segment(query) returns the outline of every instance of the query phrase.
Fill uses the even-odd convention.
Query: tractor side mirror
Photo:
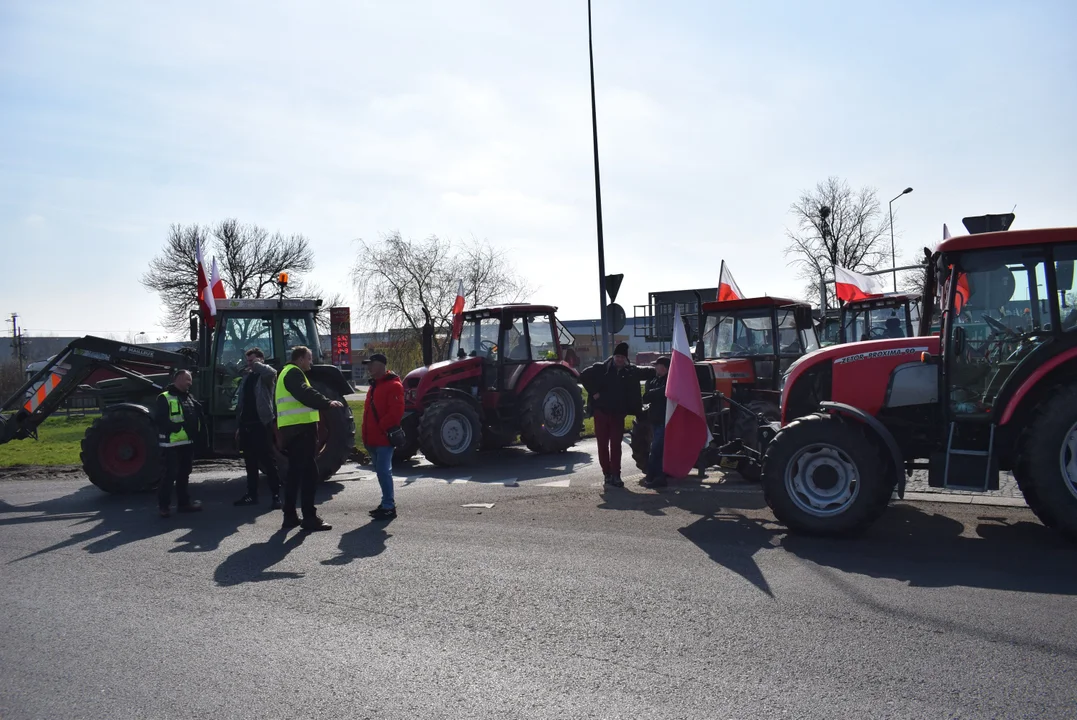
[[[956,326],[953,331],[953,345],[955,357],[964,355],[967,345],[967,335],[964,327],[960,326]]]
[[[190,328],[190,340],[193,342],[197,341],[198,337],[198,318],[197,314],[192,312],[190,316],[189,326]]]
[[[1074,274],[1074,260],[1056,261],[1056,286],[1059,291],[1068,291],[1073,288]]]

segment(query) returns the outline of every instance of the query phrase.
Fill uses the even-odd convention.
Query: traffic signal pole
[[[599,152],[598,145],[596,100],[594,74],[593,49],[591,15],[591,0],[588,0],[588,29],[593,136],[595,179],[597,232],[598,274],[600,298],[601,346],[603,359],[609,357],[609,328],[606,303],[604,248],[600,182]]]

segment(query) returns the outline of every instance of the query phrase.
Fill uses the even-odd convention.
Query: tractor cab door
[[[506,317],[502,325],[503,339],[501,345],[504,349],[499,380],[499,390],[506,391],[513,391],[520,377],[531,360],[531,350],[526,319],[522,317]]]
[[[246,352],[253,347],[261,348],[269,361],[274,353],[276,333],[272,311],[239,314],[220,314],[214,342],[212,381],[208,406],[211,415],[234,417],[246,361]],[[226,427],[218,431],[219,423],[214,423],[214,435],[231,433]]]
[[[1041,248],[1017,247],[972,251],[945,259],[950,267],[943,285],[947,302],[943,320],[945,336],[943,390],[947,405],[946,450],[932,474],[942,473],[941,486],[968,489],[996,489],[998,485],[998,464],[994,444],[997,401],[1011,376],[1022,377],[1028,373],[1023,366],[1034,352],[1053,340],[1052,319],[1056,306],[1047,290],[1046,259]]]

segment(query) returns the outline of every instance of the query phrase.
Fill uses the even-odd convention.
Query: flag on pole
[[[836,291],[838,299],[846,302],[882,296],[885,292],[885,282],[882,277],[863,275],[838,266],[834,266]]]
[[[723,301],[743,299],[744,295],[735,281],[723,259],[721,263],[719,286],[717,301]]]
[[[695,466],[701,451],[712,439],[706,419],[700,387],[683,322],[678,307],[675,311],[671,360],[665,390],[667,400],[663,454],[663,471],[671,477],[678,478],[687,476]]]
[[[458,282],[458,288],[457,293],[452,310],[453,315],[452,334],[451,340],[459,340],[462,331],[463,323],[463,312],[465,303],[463,282],[461,278]]]
[[[226,292],[218,271],[218,266],[214,257],[212,264],[210,283],[210,296],[213,301],[211,311],[215,319],[217,312],[217,300],[222,300],[226,299]]]
[[[212,293],[207,291],[209,287],[200,241],[196,240],[197,280],[197,295],[201,312],[205,322],[208,327],[213,328],[215,321],[216,310]]]

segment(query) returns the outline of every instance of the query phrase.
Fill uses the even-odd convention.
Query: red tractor
[[[800,357],[819,348],[809,305],[785,298],[761,297],[747,299],[701,303],[698,327],[705,329],[696,347],[696,367],[712,433],[716,442],[701,454],[697,467],[702,470],[713,465],[736,470],[747,479],[758,480],[761,454],[769,435],[767,423],[779,421],[780,379],[787,368]],[[650,444],[650,427],[645,423],[634,422],[632,432],[633,455],[638,467],[645,470]]]
[[[877,297],[846,302],[840,309],[828,314],[820,323],[821,345],[825,347],[836,344],[886,338],[911,337],[919,333],[920,295],[912,293],[890,293]]]
[[[903,498],[906,476],[916,469],[926,469],[932,487],[985,491],[998,488],[1000,470],[1012,470],[1030,508],[1046,524],[1077,540],[1077,312],[1074,308],[1074,262],[1077,257],[1077,228],[977,233],[948,239],[939,244],[927,265],[919,337],[874,340],[827,347],[792,364],[782,381],[782,428],[765,451],[762,479],[766,500],[778,519],[794,531],[828,535],[848,534],[864,530],[882,514],[895,490]],[[966,228],[975,233],[983,218],[965,218]],[[928,334],[940,322],[940,334]]]
[[[575,338],[557,320],[555,306],[513,304],[465,311],[459,340],[453,340],[448,349],[449,359],[413,370],[405,378],[405,416],[402,425],[409,443],[395,452],[396,459],[407,459],[419,452],[438,466],[457,466],[472,462],[478,449],[496,449],[512,443],[518,435],[530,450],[541,453],[563,452],[579,441],[585,411],[577,371],[564,359]],[[430,348],[424,348],[425,357],[431,357]]]

